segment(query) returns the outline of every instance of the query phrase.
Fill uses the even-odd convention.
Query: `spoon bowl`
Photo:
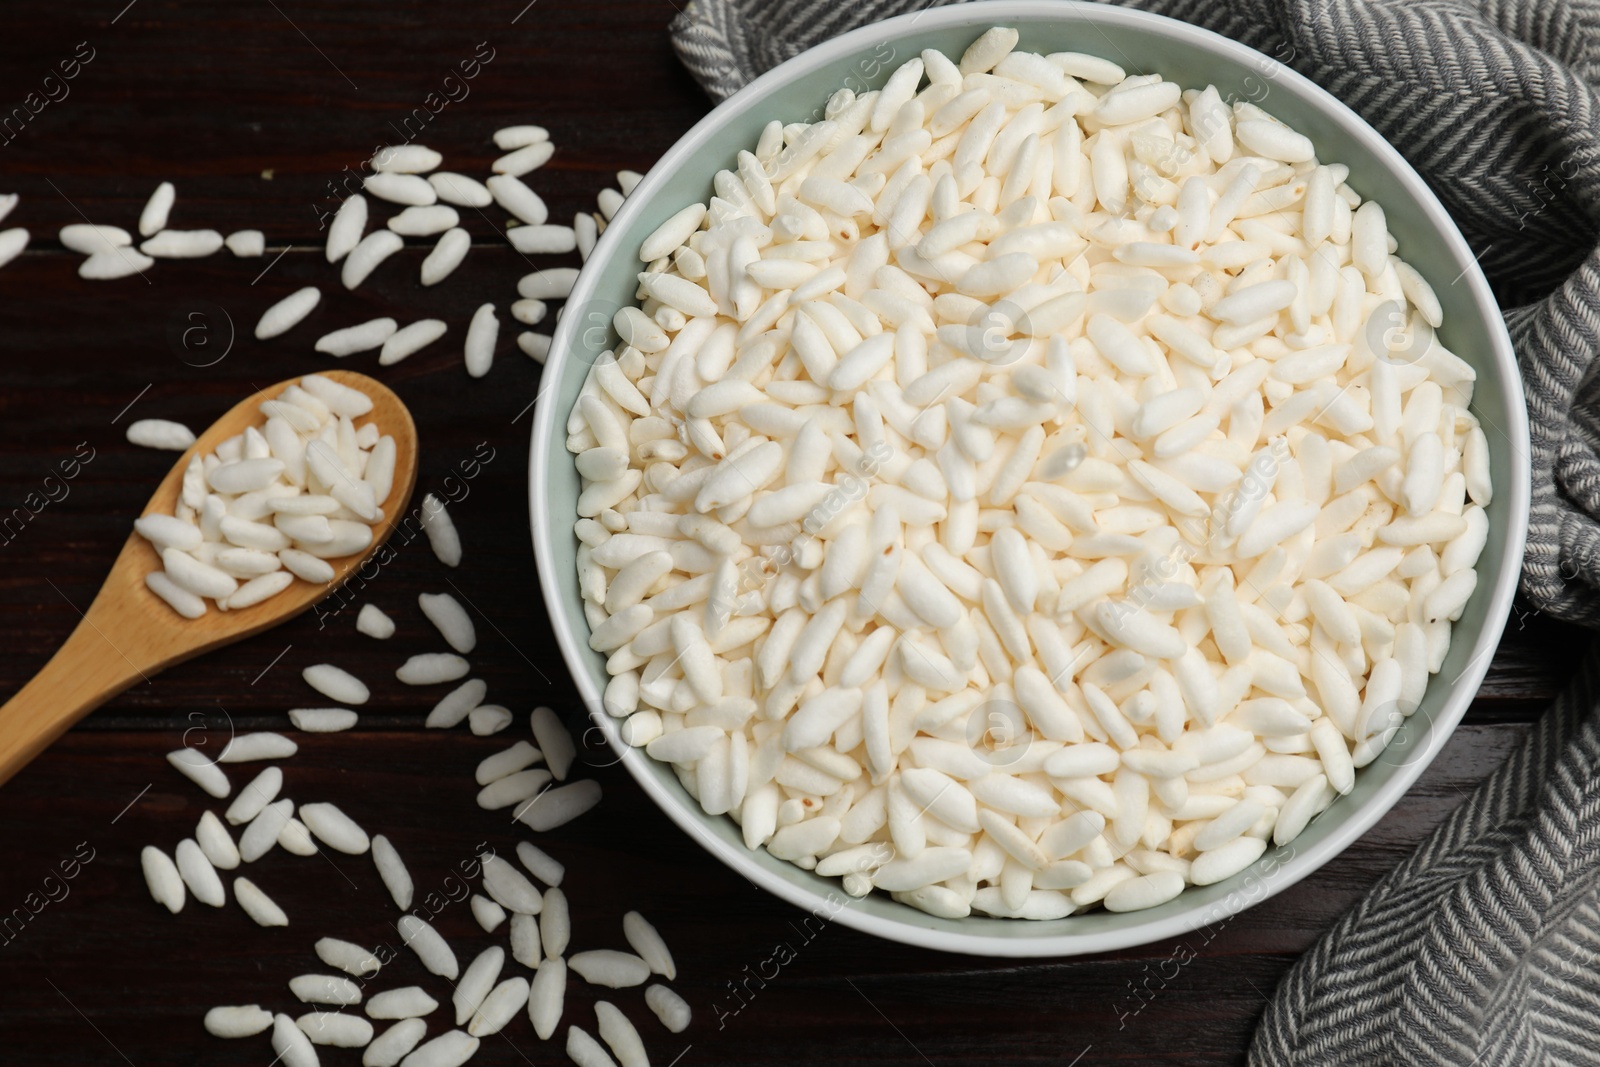
[[[67,640],[41,671],[0,709],[0,785],[6,781],[83,716],[134,684],[187,659],[264,631],[304,611],[335,590],[388,538],[407,506],[416,482],[418,445],[415,423],[400,398],[377,380],[352,371],[321,371],[322,376],[365,393],[374,403],[364,420],[374,422],[396,442],[394,483],[368,546],[360,552],[327,560],[335,575],[324,585],[297,578],[280,593],[256,605],[225,611],[211,609],[195,620],[182,617],[146,587],[144,576],[163,567],[156,546],[131,530],[97,596]],[[159,484],[140,515],[175,513],[185,471],[193,456],[213,453],[221,442],[265,421],[258,406],[299,381],[298,377],[269,386],[238,403],[203,432]]]

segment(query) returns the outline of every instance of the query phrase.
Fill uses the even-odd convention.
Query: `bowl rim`
[[[1148,922],[1105,931],[1013,937],[930,928],[845,907],[834,909],[823,895],[764,868],[747,851],[716,836],[707,828],[711,818],[668,790],[653,774],[647,754],[622,742],[616,721],[601,709],[602,698],[588,672],[589,649],[556,608],[567,594],[544,562],[552,558],[554,529],[546,520],[552,422],[569,414],[554,403],[537,404],[532,430],[529,473],[530,524],[541,593],[560,650],[588,712],[641,788],[693,841],[755,885],[807,912],[825,908],[842,925],[909,946],[999,958],[1067,957],[1116,950],[1179,936],[1232,916],[1309,876],[1363,835],[1395,806],[1447,743],[1479,688],[1506,624],[1518,583],[1527,533],[1532,476],[1527,464],[1512,457],[1509,485],[1495,488],[1511,498],[1501,572],[1485,606],[1485,617],[1466,667],[1454,680],[1418,751],[1361,805],[1350,809],[1323,839],[1283,860],[1263,881],[1266,891],[1246,898],[1238,892],[1208,906],[1203,902]],[[880,39],[901,37],[919,23],[931,28],[968,24],[1003,25],[1009,19],[1056,20],[1123,27],[1179,41],[1241,63],[1274,62],[1274,77],[1294,86],[1375,156],[1421,205],[1427,223],[1457,260],[1469,264],[1460,278],[1489,323],[1487,345],[1505,391],[1509,413],[1507,437],[1527,455],[1529,436],[1524,388],[1509,335],[1477,258],[1435,194],[1399,151],[1348,106],[1313,81],[1244,44],[1189,23],[1143,11],[1078,0],[981,0],[908,13],[872,23],[817,44],[759,76],[700,119],[655,163],[612,220],[590,257],[595,262],[632,251],[615,247],[634,217],[682,164],[700,150],[725,119],[774,88]],[[558,323],[538,390],[553,389],[572,356],[571,347],[579,316],[568,315]],[[582,269],[566,304],[578,308],[593,298],[600,270]]]

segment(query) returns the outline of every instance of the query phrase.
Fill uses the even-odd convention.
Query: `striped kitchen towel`
[[[1600,0],[1403,0],[1140,0],[1131,5],[1195,23],[1280,57],[1345,101],[1395,144],[1437,192],[1476,251],[1500,301],[1519,358],[1530,409],[1533,508],[1521,591],[1535,609],[1600,628],[1600,386],[1590,373],[1600,338]],[[1308,1065],[1430,1064],[1447,1065],[1600,1064],[1600,655],[1598,649],[1524,744],[1408,860],[1381,882],[1296,964],[1268,1006],[1251,1051],[1252,1063]],[[693,0],[671,27],[677,54],[712,97],[722,100],[760,73],[806,48],[857,26],[929,6],[928,0]]]
[[[1421,173],[1459,224],[1496,290],[1522,367],[1532,430],[1532,508],[1521,590],[1534,607],[1558,618],[1600,627],[1600,387],[1589,372],[1600,346],[1600,7],[1598,0],[1405,0],[1404,4],[1352,0],[1143,0],[1130,5],[1194,23],[1279,57],[1335,94],[1384,134]],[[724,99],[763,71],[822,41],[861,25],[938,4],[942,0],[694,0],[672,25],[672,41],[682,61],[711,96]]]

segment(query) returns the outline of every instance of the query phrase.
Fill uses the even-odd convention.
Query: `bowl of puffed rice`
[[[1307,877],[1392,808],[1443,746],[1483,678],[1515,593],[1530,501],[1526,412],[1510,340],[1474,255],[1424,182],[1383,138],[1334,98],[1275,59],[1177,20],[1091,3],[981,2],[899,16],[814,47],[752,82],[685,134],[626,199],[583,269],[554,337],[533,425],[529,501],[542,590],[557,640],[596,724],[645,792],[696,842],[754,883],[825,920],[927,948],[999,956],[1069,956],[1155,941],[1217,922]]]

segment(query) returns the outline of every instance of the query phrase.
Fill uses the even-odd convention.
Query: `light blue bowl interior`
[[[1330,115],[1303,82],[1264,55],[1224,56],[1162,31],[1164,20],[1127,21],[1127,12],[1069,4],[1032,5],[1028,14],[1006,13],[1003,22],[1021,31],[1020,48],[1045,53],[1070,50],[1103,56],[1134,72],[1156,72],[1189,88],[1215,84],[1224,98],[1252,101],[1312,138],[1321,160],[1347,164],[1353,189],[1383,204],[1402,255],[1433,283],[1444,309],[1443,342],[1480,372],[1473,408],[1487,425],[1495,487],[1512,487],[1521,444],[1513,445],[1522,401],[1518,385],[1506,382],[1494,360],[1494,337],[1501,328],[1495,307],[1478,304],[1470,281],[1453,284],[1470,264],[1434,228],[1419,198],[1338,117]],[[931,47],[957,57],[996,15],[969,4],[970,17],[959,25],[890,26],[838,59],[782,85],[768,85],[751,104],[727,114],[702,148],[683,160],[606,240],[586,269],[595,274],[595,298],[565,314],[556,344],[566,343],[571,354],[542,404],[555,404],[560,415],[549,424],[548,498],[533,506],[551,526],[555,552],[540,564],[556,573],[566,595],[552,610],[564,614],[574,634],[588,635],[575,577],[576,539],[570,534],[580,482],[565,447],[564,421],[595,358],[618,344],[609,324],[614,310],[632,301],[640,264],[633,255],[643,238],[681,207],[710,198],[714,172],[734,166],[737,151],[753,147],[763,126],[774,117],[785,122],[816,120],[827,98],[842,85],[861,91],[879,86],[896,65]],[[1358,774],[1355,789],[1310,826],[1289,849],[1271,849],[1254,868],[1215,886],[1188,889],[1176,901],[1144,913],[1091,913],[1051,922],[1022,922],[973,916],[956,922],[936,919],[877,894],[851,904],[852,909],[913,927],[1005,938],[1058,940],[1056,950],[1067,954],[1075,937],[1131,929],[1200,904],[1204,913],[1187,924],[1196,928],[1258,900],[1292,850],[1309,851],[1399,773],[1435,732],[1452,730],[1465,704],[1441,714],[1455,677],[1475,685],[1483,666],[1472,663],[1486,629],[1490,649],[1499,634],[1504,608],[1489,618],[1491,595],[1506,568],[1518,566],[1521,540],[1508,560],[1506,539],[1522,526],[1511,518],[1519,493],[1496,493],[1477,591],[1458,624],[1450,652],[1416,713],[1384,756]],[[838,880],[818,877],[759,851],[751,859],[781,878],[825,897],[838,894]],[[650,772],[691,810],[699,812],[668,766],[645,760]],[[738,828],[730,818],[709,818],[711,831],[742,851]],[[598,690],[605,686],[604,656],[592,653],[585,664]]]

